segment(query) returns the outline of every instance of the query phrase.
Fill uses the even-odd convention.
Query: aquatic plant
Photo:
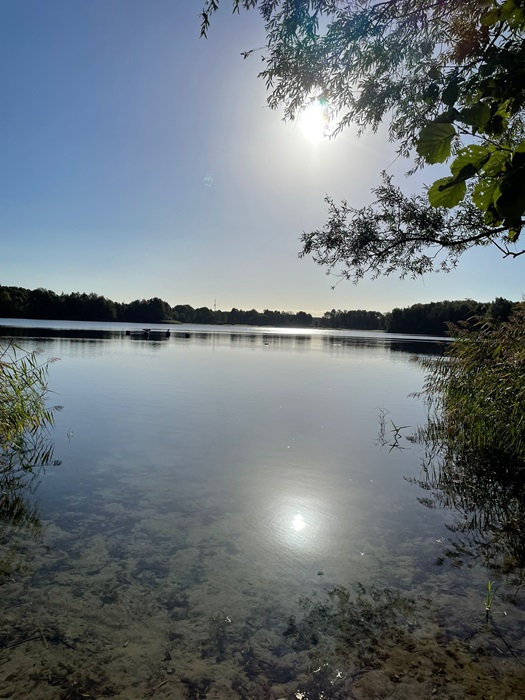
[[[58,463],[53,457],[53,446],[44,428],[53,425],[54,412],[61,407],[48,407],[47,400],[49,393],[47,386],[48,367],[51,360],[40,362],[36,351],[28,352],[12,344],[0,349],[0,576],[5,576],[17,567],[17,537],[20,532],[34,536],[38,533],[40,525],[38,507],[29,496],[38,485],[39,469],[51,463]]]
[[[397,426],[391,418],[388,422],[391,427],[388,427],[387,420],[387,416],[390,412],[383,408],[379,408],[379,434],[377,442],[381,447],[389,446],[391,452],[394,448],[401,449],[406,449],[400,445],[400,441],[403,436],[403,431],[411,427],[407,425]]]
[[[47,400],[49,392],[47,384],[49,364],[58,358],[52,358],[40,363],[37,351],[26,351],[12,343],[0,349],[0,447],[5,450],[20,448],[25,434],[33,434],[43,427],[54,425],[54,411],[59,410],[60,406],[48,407]],[[0,469],[4,467],[0,462]]]
[[[454,451],[459,443],[462,448],[490,453],[495,457],[494,466],[505,469],[505,460],[525,462],[525,303],[515,304],[515,309],[507,321],[500,323],[481,318],[474,319],[461,325],[449,325],[449,332],[454,338],[444,357],[417,360],[426,372],[423,390],[419,395],[426,401],[429,411],[429,424],[426,435],[441,441],[445,445],[450,444]]]
[[[217,661],[222,661],[225,657],[226,648],[228,643],[228,629],[231,622],[230,618],[223,609],[219,609],[217,613],[209,618],[209,633],[208,646],[211,652],[217,653]]]
[[[499,584],[494,587],[494,581],[489,580],[487,586],[487,592],[485,598],[486,622],[487,624],[491,618],[492,614],[492,608],[494,597],[499,587]]]

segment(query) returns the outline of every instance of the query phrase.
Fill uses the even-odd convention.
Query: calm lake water
[[[525,698],[522,633],[524,608],[520,581],[510,566],[492,603],[493,625],[486,625],[487,582],[495,577],[471,547],[458,547],[455,526],[465,513],[431,503],[432,492],[412,482],[422,478],[422,448],[406,439],[426,418],[421,402],[407,395],[421,389],[423,375],[410,356],[440,353],[439,340],[373,333],[178,326],[145,335],[139,325],[3,320],[0,335],[42,351],[42,358],[60,357],[50,368],[51,403],[63,405],[50,438],[54,459],[20,494],[24,507],[36,515],[23,525],[1,525],[0,698],[66,700],[85,698],[241,698],[261,700],[341,698]],[[393,424],[403,426],[399,449],[378,445],[380,410],[386,410],[386,438],[393,441]]]

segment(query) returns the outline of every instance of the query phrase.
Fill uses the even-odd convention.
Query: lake
[[[525,698],[522,632],[525,614],[520,573],[513,565],[500,569],[488,624],[487,585],[495,577],[482,544],[491,545],[491,531],[459,528],[468,516],[461,503],[440,501],[424,470],[424,447],[406,439],[426,420],[423,402],[408,395],[422,388],[423,374],[412,356],[439,354],[444,346],[440,339],[378,333],[188,326],[159,327],[146,336],[140,325],[5,320],[0,320],[0,336],[60,360],[50,366],[51,403],[63,405],[48,441],[48,464],[18,488],[16,506],[28,516],[0,522],[1,565],[0,698],[48,700],[203,698],[273,700],[412,698]],[[379,440],[382,415],[385,441]]]

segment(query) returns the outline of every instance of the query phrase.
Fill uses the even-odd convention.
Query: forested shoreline
[[[57,294],[50,290],[40,288],[33,290],[9,286],[0,286],[0,318],[12,318],[114,322],[222,324],[310,328],[315,327],[341,329],[374,330],[398,333],[410,333],[440,335],[446,333],[448,323],[457,323],[476,316],[499,321],[506,320],[517,303],[501,298],[488,303],[471,300],[441,301],[414,305],[404,308],[395,308],[389,313],[364,310],[331,310],[318,317],[304,311],[292,312],[265,309],[261,311],[232,308],[228,311],[216,310],[205,307],[195,308],[187,304],[172,305],[157,297],[129,302],[116,302],[95,293],[83,293]]]

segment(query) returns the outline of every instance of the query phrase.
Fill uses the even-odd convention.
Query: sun
[[[305,137],[312,143],[317,143],[327,136],[328,124],[328,116],[326,106],[319,101],[315,101],[306,107],[301,113],[299,120],[299,126]]]

